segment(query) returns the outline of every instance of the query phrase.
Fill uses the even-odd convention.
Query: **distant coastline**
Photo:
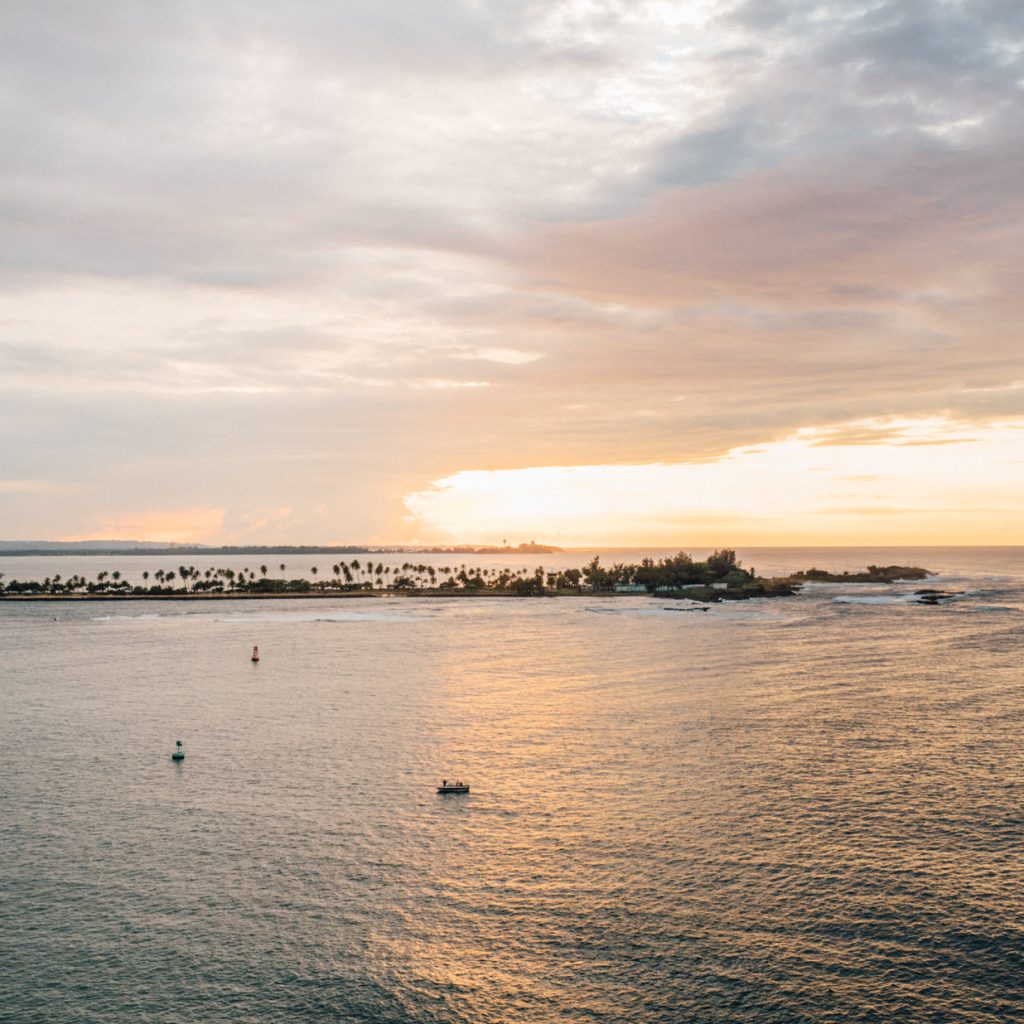
[[[64,556],[71,554],[95,556],[166,556],[197,555],[201,556],[343,554],[426,554],[430,553],[451,554],[501,554],[505,555],[561,553],[563,549],[556,546],[540,544],[533,541],[513,546],[464,545],[430,546],[383,545],[377,546],[353,545],[274,545],[224,546],[141,544],[134,542],[0,542],[0,557],[31,557]]]

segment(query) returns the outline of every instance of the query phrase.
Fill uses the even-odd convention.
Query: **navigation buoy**
[[[183,749],[183,745],[181,740],[177,740],[175,748],[170,758],[175,761],[181,761],[185,758],[185,753]]]
[[[251,661],[255,663],[259,662],[260,658],[258,648],[258,646],[254,646],[251,658]]]

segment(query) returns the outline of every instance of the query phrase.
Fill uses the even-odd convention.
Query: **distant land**
[[[464,596],[517,597],[596,594],[652,594],[663,600],[678,599],[700,604],[796,595],[807,581],[832,581],[886,583],[918,579],[932,575],[927,569],[903,566],[869,566],[866,572],[837,574],[815,568],[782,578],[760,578],[750,569],[743,569],[733,549],[720,549],[703,560],[695,560],[685,552],[657,560],[645,556],[639,563],[602,566],[597,555],[581,568],[546,571],[539,565],[531,574],[526,567],[442,566],[407,561],[399,566],[375,562],[371,552],[365,559],[339,560],[331,567],[332,575],[319,579],[317,567],[310,569],[313,578],[269,578],[267,565],[260,565],[261,577],[250,569],[180,567],[166,570],[142,571],[142,585],[125,579],[120,570],[100,571],[92,581],[77,573],[65,579],[58,574],[40,580],[0,580],[0,600],[61,600],[210,599],[271,597],[443,597]],[[958,594],[925,588],[915,592],[917,603],[935,605],[954,599]]]
[[[0,556],[41,556],[71,554],[110,555],[208,555],[317,554],[414,553],[495,554],[541,554],[562,552],[562,548],[530,542],[512,546],[450,545],[425,546],[409,545],[247,545],[211,546],[195,544],[107,540],[88,540],[84,541],[0,541]]]

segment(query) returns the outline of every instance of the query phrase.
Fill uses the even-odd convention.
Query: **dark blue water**
[[[1008,1021],[1024,1019],[1024,753],[1024,553],[965,551],[945,555],[941,585],[967,593],[943,607],[911,604],[913,586],[814,586],[798,598],[691,611],[658,599],[428,600],[0,605],[0,705],[4,768],[0,781],[0,1020],[24,1022],[195,1021],[595,1022]],[[473,784],[469,797],[437,797],[433,785],[456,774]],[[187,745],[184,764],[169,761],[175,738]]]

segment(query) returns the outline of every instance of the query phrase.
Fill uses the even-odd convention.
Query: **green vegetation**
[[[0,597],[151,598],[217,596],[306,595],[310,596],[394,594],[436,596],[474,595],[527,596],[591,593],[651,593],[662,597],[712,602],[792,595],[806,582],[889,583],[899,580],[919,580],[931,575],[926,569],[902,566],[870,567],[863,573],[832,573],[812,568],[780,579],[757,578],[753,569],[743,569],[732,549],[721,549],[699,562],[684,552],[659,560],[647,558],[636,564],[617,563],[605,568],[597,557],[583,567],[551,571],[543,569],[480,568],[462,564],[441,566],[408,562],[394,567],[373,559],[338,561],[321,577],[317,566],[309,567],[309,578],[269,578],[266,563],[253,570],[186,566],[141,573],[142,585],[128,583],[118,571],[100,571],[93,581],[77,574],[63,579],[58,573],[39,581],[0,580]]]
[[[495,592],[527,595],[580,586],[581,570],[571,569],[557,573],[545,573],[541,567],[533,571],[469,567],[464,564],[438,567],[421,563],[406,562],[399,566],[386,565],[371,558],[362,563],[359,559],[332,564],[330,577],[319,579],[319,569],[313,565],[309,570],[309,578],[280,579],[267,577],[267,565],[259,565],[259,575],[251,569],[209,568],[202,570],[181,564],[177,569],[141,572],[142,585],[132,585],[117,572],[100,571],[93,580],[77,575],[63,579],[58,573],[41,581],[10,580],[5,586],[0,572],[0,596],[99,597],[171,597],[188,596],[362,593],[386,591],[402,593],[472,593]]]
[[[811,582],[870,583],[890,583],[898,581],[908,581],[925,579],[933,574],[923,568],[893,565],[882,567],[870,564],[865,572],[853,573],[846,571],[839,573],[830,572],[813,568],[794,573],[791,578],[796,581]]]
[[[155,597],[369,593],[389,592],[402,594],[539,596],[549,594],[595,592],[611,593],[624,589],[709,601],[792,593],[792,588],[756,579],[752,571],[741,568],[733,550],[724,549],[699,562],[683,552],[662,560],[643,559],[639,564],[616,564],[605,568],[596,557],[586,566],[555,571],[473,567],[465,564],[440,566],[408,562],[396,567],[369,560],[338,561],[322,579],[316,566],[309,568],[309,578],[268,578],[266,563],[255,569],[199,568],[182,564],[176,569],[141,573],[142,585],[132,585],[117,572],[99,572],[93,581],[77,575],[63,579],[58,574],[40,581],[0,581],[0,594],[7,597]]]
[[[741,569],[734,550],[725,549],[715,552],[704,561],[695,561],[685,552],[660,560],[645,558],[638,564],[616,564],[609,568],[602,568],[597,556],[582,570],[588,586],[597,591],[613,591],[617,586],[640,585],[650,592],[693,586],[711,587],[715,584],[723,584],[727,587],[741,587],[754,581],[753,572]]]

